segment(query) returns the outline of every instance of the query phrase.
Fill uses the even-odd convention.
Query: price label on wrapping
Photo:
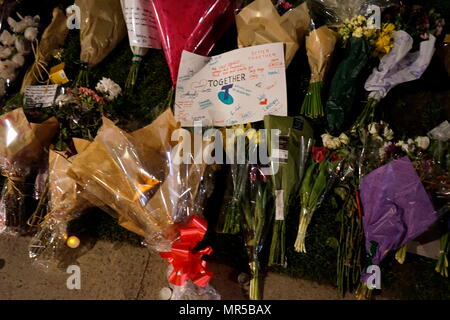
[[[285,219],[284,214],[284,190],[276,190],[276,196],[275,200],[276,208],[276,220],[282,221]]]
[[[54,84],[61,85],[65,84],[70,81],[69,80],[66,75],[64,69],[65,65],[66,64],[62,63],[51,68],[49,78]]]
[[[278,148],[276,148],[272,149],[272,153],[271,158],[274,162],[281,163],[288,163],[288,159],[289,153],[288,149],[289,143],[289,136],[285,135],[280,135],[279,138],[279,144]]]

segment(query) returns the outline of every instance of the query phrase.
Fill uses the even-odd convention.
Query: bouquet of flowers
[[[312,128],[305,118],[301,117],[291,117],[271,116],[269,115],[264,117],[265,129],[268,131],[269,151],[270,149],[272,173],[271,177],[276,210],[269,259],[269,265],[285,265],[286,261],[285,250],[286,252],[286,221],[287,215],[297,195],[303,177],[304,169],[312,144],[312,140],[313,133]],[[278,145],[276,146],[271,143],[273,138],[277,138]],[[275,137],[271,137],[276,129],[279,134]]]
[[[346,19],[343,26],[338,30],[346,46],[346,54],[344,60],[340,63],[332,80],[330,88],[329,97],[326,106],[326,111],[329,130],[332,132],[339,132],[355,101],[358,87],[357,85],[361,75],[368,63],[370,57],[375,50],[378,39],[388,33],[392,26],[390,25],[384,25],[380,32],[375,29],[374,21],[363,16],[359,15],[350,19]],[[388,45],[383,46],[383,50],[390,50],[391,46],[388,38]]]
[[[421,77],[428,67],[434,54],[437,40],[442,34],[443,28],[445,24],[445,20],[433,9],[426,13],[421,6],[411,6],[402,3],[391,8],[385,12],[386,25],[391,36],[382,33],[376,42],[376,46],[382,48],[389,43],[389,37],[392,37],[391,44],[392,50],[387,50],[385,55],[381,57],[379,66],[374,69],[372,73],[366,81],[365,88],[369,93],[369,98],[363,111],[357,120],[353,127],[355,131],[358,126],[362,127],[373,121],[374,114],[376,107],[379,103],[388,93],[393,88],[400,84],[418,79]]]
[[[317,28],[313,28],[310,33],[306,38],[306,46],[308,58],[311,70],[311,75],[310,84],[301,108],[301,113],[313,118],[322,117],[324,116],[322,101],[322,90],[325,76],[334,48],[336,42],[336,38],[331,30],[325,25]]]
[[[48,72],[47,67],[52,57],[54,50],[60,48],[64,43],[69,31],[67,27],[67,19],[64,11],[59,8],[54,8],[52,20],[51,22],[44,31],[38,44],[34,52],[35,58],[34,62],[27,71],[22,82],[21,92],[24,92],[27,86],[36,84],[37,83],[45,83],[48,78]]]
[[[359,298],[369,297],[372,287],[368,284],[369,278],[366,269],[369,265],[379,265],[389,251],[398,249],[408,242],[421,234],[437,220],[437,215],[414,167],[407,156],[390,162],[371,172],[362,179],[360,186],[361,201],[364,211],[363,220],[367,257],[367,264],[364,269],[361,279],[362,283],[357,292]]]
[[[314,118],[323,117],[324,113],[322,103],[322,91],[325,75],[329,67],[331,58],[334,51],[337,38],[334,32],[330,30],[327,26],[333,16],[333,12],[316,0],[311,0],[307,2],[311,19],[309,29],[309,33],[306,39],[306,49],[311,72],[310,84],[303,102],[301,109],[301,113],[309,117]]]
[[[242,203],[248,179],[249,165],[248,161],[245,159],[240,159],[237,150],[239,150],[239,141],[243,141],[241,150],[249,150],[249,141],[246,137],[246,130],[252,129],[249,123],[246,127],[239,125],[231,126],[232,134],[226,135],[225,150],[229,159],[230,176],[232,185],[231,198],[221,213],[216,230],[222,233],[235,234],[241,231],[242,223]]]
[[[271,198],[269,185],[270,181],[264,172],[257,164],[250,167],[248,188],[246,197],[243,201],[243,205],[244,220],[243,225],[245,241],[249,259],[249,264],[252,275],[250,282],[249,297],[252,300],[262,300],[262,295],[261,254],[268,231],[273,217],[271,207]]]
[[[125,37],[127,31],[120,4],[120,0],[98,0],[94,1],[86,0],[76,0],[75,3],[80,9],[82,13],[82,18],[80,24],[80,43],[81,47],[80,60],[81,69],[75,82],[76,86],[89,86],[88,69],[100,63]]]
[[[72,146],[72,137],[93,140],[99,127],[101,126],[101,116],[108,116],[115,119],[116,113],[112,104],[120,95],[122,91],[119,85],[110,79],[106,78],[102,78],[95,87],[95,91],[87,87],[61,88],[61,94],[55,99],[55,105],[50,108],[52,111],[61,122],[61,131],[55,148],[62,151]]]
[[[30,123],[27,119],[22,108],[19,108],[0,116],[0,164],[1,174],[6,177],[6,181],[3,187],[2,195],[0,201],[0,232],[8,228],[12,231],[23,231],[26,226],[26,222],[28,218],[25,209],[25,195],[28,193],[26,181],[28,177],[35,173],[37,168],[46,156],[49,145],[55,136],[59,128],[59,122],[53,117],[40,124]]]
[[[173,271],[169,277],[170,282],[178,286],[184,285],[188,279],[200,287],[206,286],[212,274],[206,271],[206,262],[201,259],[203,255],[210,254],[210,247],[198,251],[194,248],[202,240],[208,225],[200,216],[202,212],[196,201],[199,193],[206,165],[195,163],[196,153],[191,151],[191,140],[188,132],[178,127],[170,108],[149,125],[129,134],[116,127],[110,120],[103,118],[103,124],[94,140],[71,164],[68,173],[85,192],[117,212],[119,224],[129,230],[143,236],[150,247],[154,248],[173,265]],[[171,136],[183,137],[182,142],[177,144]]]
[[[313,214],[323,201],[325,195],[330,189],[339,175],[342,167],[342,160],[334,152],[330,152],[326,147],[312,147],[312,159],[305,173],[300,189],[300,203],[301,207],[299,227],[295,244],[295,250],[298,252],[306,253],[305,239],[306,237],[307,229],[311,221]]]
[[[132,63],[125,87],[126,90],[132,90],[137,80],[139,67],[143,57],[147,54],[150,48],[161,49],[161,44],[158,33],[157,35],[156,22],[152,10],[152,0],[121,0],[122,9],[127,27],[130,45],[133,55]]]
[[[385,97],[392,88],[400,84],[420,78],[427,68],[435,51],[434,47],[436,38],[432,35],[429,35],[429,39],[421,42],[419,52],[409,52],[413,47],[413,38],[402,29],[393,33],[392,37],[394,41],[393,49],[382,57],[378,68],[375,68],[365,83],[365,89],[370,92],[368,101],[363,111],[352,128],[354,130],[365,125],[373,120],[375,109],[381,99]]]
[[[257,154],[260,147],[265,153],[267,149],[266,140],[267,136],[258,132],[248,124],[245,132],[243,126],[232,136],[227,136],[226,148],[238,146],[237,165],[233,165],[235,168],[234,198],[232,204],[226,212],[224,217],[225,221],[225,226],[229,229],[242,231],[244,238],[249,260],[251,275],[249,296],[251,300],[258,300],[262,298],[261,252],[264,248],[265,241],[270,230],[270,224],[273,218],[271,185],[268,176],[271,168],[258,162]]]
[[[51,150],[49,154],[48,194],[48,212],[45,218],[39,217],[33,217],[38,224],[40,230],[32,237],[29,247],[29,256],[35,263],[48,269],[51,263],[57,262],[64,251],[68,239],[67,228],[67,223],[82,214],[84,210],[93,205],[87,200],[81,196],[82,190],[77,186],[76,182],[67,175],[67,171],[71,163],[78,155],[73,155],[69,157],[63,153]],[[89,141],[78,139],[73,139],[77,152],[80,153],[89,145]]]
[[[18,69],[24,66],[26,57],[31,51],[31,47],[37,41],[38,29],[40,20],[39,16],[28,16],[22,17],[18,12],[17,14],[19,20],[16,20],[12,17],[8,17],[7,21],[11,32],[5,29],[1,32],[0,37],[0,97],[2,97],[6,94],[6,90],[16,78],[18,73]]]

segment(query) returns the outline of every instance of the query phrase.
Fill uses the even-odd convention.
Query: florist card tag
[[[234,50],[223,54],[211,57],[206,57],[183,51],[180,66],[176,90],[175,103],[175,116],[182,126],[194,126],[194,121],[201,121],[203,125],[224,126],[260,121],[268,114],[287,116],[287,98],[284,54],[283,43],[272,43]]]
[[[122,0],[121,2],[125,21],[127,26],[130,45],[145,48],[150,48],[161,49],[161,43],[159,37],[155,19],[152,10],[152,0]]]
[[[48,107],[53,105],[56,96],[56,92],[59,85],[34,85],[26,87],[25,92],[24,103],[26,107],[36,108],[37,107]]]

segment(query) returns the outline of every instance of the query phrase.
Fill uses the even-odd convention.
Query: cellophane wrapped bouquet
[[[206,269],[206,263],[201,256],[212,253],[210,247],[199,250],[194,249],[206,234],[207,224],[202,217],[202,209],[196,197],[202,192],[201,187],[206,165],[201,161],[194,162],[195,154],[191,152],[190,136],[187,131],[178,127],[171,111],[167,110],[148,126],[131,133],[127,133],[116,126],[108,119],[103,118],[103,124],[94,140],[72,163],[67,174],[86,192],[105,205],[117,212],[119,224],[129,230],[143,236],[148,246],[160,252],[162,257],[167,258],[173,269],[168,280],[178,287],[190,282],[199,287],[206,288],[212,275]],[[183,142],[179,144],[177,139],[183,136]]]
[[[46,161],[49,145],[59,129],[59,124],[56,118],[51,118],[40,124],[30,123],[21,107],[0,116],[0,165],[1,173],[5,178],[0,203],[0,233],[7,229],[12,232],[23,232],[27,230],[27,221],[29,214],[30,208],[25,209],[25,197],[31,194],[29,183],[33,176],[42,163]]]
[[[89,141],[80,139],[74,139],[74,144],[78,154],[73,155],[69,155],[64,152],[50,150],[49,156],[48,175],[48,194],[47,213],[45,218],[37,216],[34,220],[38,225],[38,230],[31,240],[29,247],[29,256],[35,265],[48,269],[54,265],[58,266],[59,262],[63,259],[68,238],[67,227],[69,222],[82,214],[84,210],[95,205],[95,201],[90,201],[86,198],[82,196],[82,191],[75,181],[66,174],[71,163],[90,143]]]

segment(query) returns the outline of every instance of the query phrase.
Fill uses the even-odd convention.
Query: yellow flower
[[[390,51],[393,46],[392,39],[393,38],[389,35],[383,35],[379,37],[375,42],[376,51],[377,51],[380,53],[386,53]]]
[[[365,29],[364,32],[364,37],[367,37],[365,38],[370,39],[374,37],[376,32],[376,30],[374,29]]]
[[[391,33],[395,32],[395,25],[391,23],[387,23],[383,25],[382,31],[383,33],[387,33],[391,34]]]
[[[356,17],[356,20],[361,24],[366,21],[366,18],[363,16],[360,15]]]
[[[363,36],[363,29],[361,27],[357,27],[359,28],[356,28],[352,35],[353,37],[360,38]]]

